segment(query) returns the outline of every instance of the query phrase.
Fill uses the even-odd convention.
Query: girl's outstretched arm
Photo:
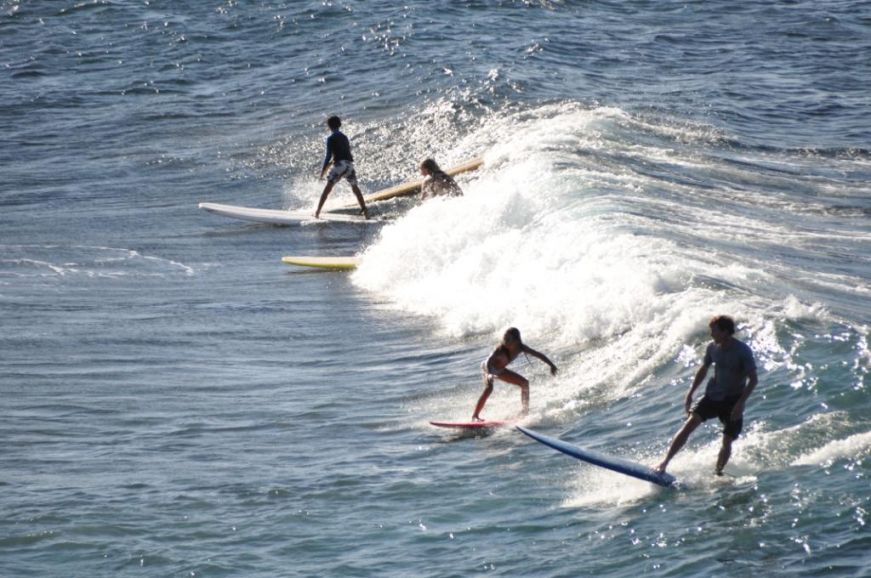
[[[540,352],[539,352],[524,344],[523,347],[523,351],[527,354],[531,355],[539,359],[545,363],[550,367],[551,374],[554,375],[557,373],[557,367],[547,356]]]

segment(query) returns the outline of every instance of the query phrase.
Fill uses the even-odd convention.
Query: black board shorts
[[[743,418],[734,421],[730,419],[731,413],[740,396],[729,398],[719,401],[712,400],[704,395],[696,404],[691,411],[700,417],[703,422],[716,417],[724,424],[724,428],[723,433],[734,439],[738,438],[743,428]]]

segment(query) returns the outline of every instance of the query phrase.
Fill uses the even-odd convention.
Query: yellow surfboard
[[[284,256],[281,261],[287,264],[303,267],[342,270],[351,270],[356,268],[359,262],[359,258],[355,256],[322,257],[314,256]]]

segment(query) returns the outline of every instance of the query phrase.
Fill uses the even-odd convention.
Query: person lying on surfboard
[[[441,196],[462,196],[463,192],[453,178],[441,169],[434,159],[428,157],[420,165],[420,174],[425,177],[421,188],[420,199],[424,200],[430,197]]]
[[[529,407],[529,383],[526,378],[508,369],[507,365],[513,361],[522,353],[534,356],[550,366],[551,375],[555,375],[557,371],[557,366],[543,354],[522,343],[520,332],[517,328],[511,327],[505,331],[501,344],[492,353],[481,365],[484,389],[477,403],[472,417],[472,421],[483,421],[479,415],[492,392],[495,378],[521,387],[522,415],[527,415]]]
[[[734,338],[735,322],[731,317],[720,315],[711,319],[709,323],[710,332],[713,342],[708,345],[702,364],[685,396],[684,407],[688,417],[680,430],[675,434],[664,460],[654,469],[658,472],[664,472],[672,458],[678,453],[694,430],[706,420],[716,417],[724,424],[721,448],[718,455],[715,472],[719,477],[729,459],[733,441],[737,439],[743,428],[743,415],[745,403],[757,384],[757,371],[752,350],[748,345]],[[705,378],[712,363],[715,367],[714,376],[708,381],[704,396],[692,407],[693,394]]]
[[[327,119],[327,124],[331,131],[331,135],[326,140],[326,155],[320,175],[322,180],[332,159],[332,168],[327,177],[327,182],[320,197],[317,209],[315,213],[315,218],[319,218],[321,210],[328,196],[337,182],[343,178],[350,184],[353,192],[361,208],[361,214],[368,219],[369,215],[361,192],[358,186],[349,139],[340,131],[341,121],[338,116],[332,116]]]

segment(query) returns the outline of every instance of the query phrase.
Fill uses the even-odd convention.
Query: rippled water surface
[[[0,385],[2,404],[0,470],[0,574],[7,576],[617,576],[865,576],[871,573],[868,476],[871,451],[868,330],[871,289],[871,59],[871,8],[864,2],[355,2],[4,1],[0,1]],[[708,341],[706,322],[714,313],[732,314],[756,355],[760,378],[725,477],[713,477],[720,427],[703,426],[669,467],[681,484],[666,490],[573,461],[509,429],[464,436],[429,426],[430,419],[468,419],[480,390],[478,365],[510,324],[561,368],[554,378],[534,359],[514,363],[533,385],[529,427],[580,445],[646,463],[657,463],[682,420],[683,398]],[[319,195],[325,116],[342,115],[365,193],[416,177],[418,162],[431,155],[446,167],[480,155],[484,168],[457,178],[466,195],[419,204],[411,198],[379,204],[372,224],[312,224],[282,228],[230,220],[198,210],[198,201],[313,210]],[[301,270],[280,263],[286,255],[359,255],[360,267],[352,273]],[[504,419],[520,408],[516,389],[498,384],[484,415]],[[339,184],[327,208],[353,201],[347,185]]]

